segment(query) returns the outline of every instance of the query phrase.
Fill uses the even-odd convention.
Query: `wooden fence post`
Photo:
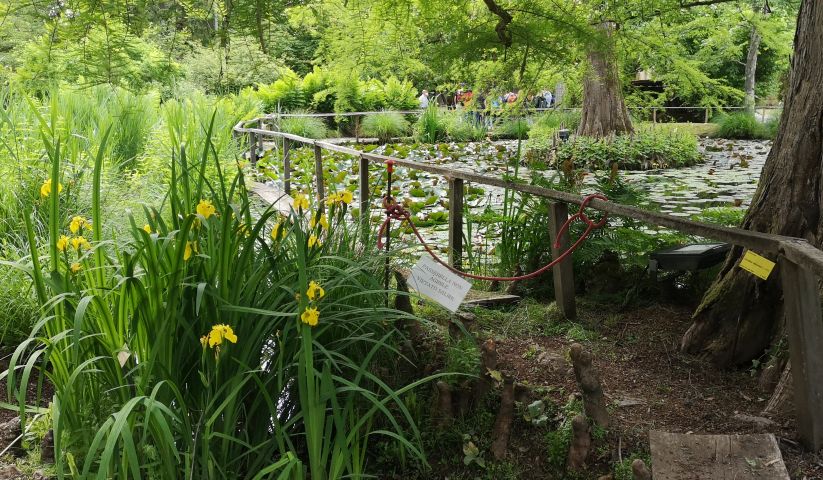
[[[823,343],[823,322],[817,277],[811,272],[781,256],[779,263],[784,299],[784,310],[788,335],[794,390],[794,401],[797,419],[797,427],[802,443],[810,450],[817,453],[823,446],[823,357],[820,353],[820,347]]]
[[[257,144],[257,135],[254,133],[249,133],[249,159],[253,166],[257,163],[258,159]]]
[[[458,269],[462,269],[463,237],[463,213],[464,183],[463,179],[455,178],[448,179],[449,188],[448,197],[449,198],[448,239],[448,258],[449,264]]]
[[[323,213],[325,209],[324,204],[325,198],[325,194],[323,169],[322,148],[317,145],[314,146],[315,158],[315,166],[316,188],[318,208]]]
[[[369,241],[370,209],[369,171],[369,160],[362,156],[359,157],[359,193],[360,217],[363,243],[365,244]]]
[[[258,155],[263,154],[265,150],[264,149],[264,139],[262,134],[258,134],[257,137],[257,141]],[[259,122],[259,127],[261,130],[265,130],[266,125],[264,123],[262,119]]]
[[[656,124],[657,122],[657,109],[655,108],[652,109],[653,117],[653,124]]]
[[[707,107],[705,108],[704,123],[709,123],[709,115],[710,109]]]
[[[553,280],[556,303],[559,310],[564,317],[571,320],[576,318],[576,307],[573,268],[573,261],[570,255],[552,269]],[[559,237],[559,248],[554,248],[554,242],[561,227],[569,217],[567,204],[552,202],[550,209],[550,222],[549,229],[550,237],[552,258],[556,258],[570,246],[568,230]]]
[[[284,177],[284,187],[286,194],[291,194],[291,175],[290,152],[290,145],[291,143],[289,139],[283,138],[283,155]]]

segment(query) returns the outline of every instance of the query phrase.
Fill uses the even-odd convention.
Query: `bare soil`
[[[592,352],[612,416],[613,424],[606,439],[601,441],[589,458],[590,470],[579,478],[592,478],[611,473],[614,465],[634,454],[649,455],[648,433],[652,430],[680,433],[723,434],[773,433],[777,439],[786,465],[792,479],[802,480],[823,479],[823,452],[805,452],[799,445],[793,418],[771,418],[773,424],[759,425],[735,417],[740,414],[760,417],[771,393],[759,391],[756,371],[743,369],[721,372],[704,360],[679,352],[680,339],[691,323],[692,308],[686,306],[656,305],[618,313],[612,308],[595,305],[582,305],[579,321],[593,334],[579,342]],[[570,395],[578,391],[568,357],[569,346],[576,342],[565,336],[500,336],[496,338],[500,371],[526,385],[541,398],[549,398],[557,405],[565,405]],[[515,466],[516,476],[491,474],[477,467],[462,467],[462,451],[455,455],[440,451],[433,453],[434,470],[425,478],[524,478],[539,479],[570,478],[551,468],[544,432],[521,420],[514,423],[506,461]],[[464,422],[455,428],[467,428]],[[564,358],[566,363],[558,362],[558,357]],[[555,360],[546,363],[547,356]]]

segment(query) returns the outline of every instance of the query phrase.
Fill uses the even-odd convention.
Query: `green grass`
[[[718,138],[737,139],[772,139],[776,134],[778,122],[775,118],[767,124],[760,123],[753,114],[742,112],[725,114],[716,117],[713,122],[719,125],[713,135]]]
[[[367,115],[364,119],[361,125],[363,135],[369,137],[376,137],[380,142],[385,143],[394,138],[405,136],[408,132],[410,128],[410,124],[401,114],[393,112],[383,112]]]
[[[280,131],[308,138],[317,139],[322,139],[327,137],[327,129],[322,119],[318,117],[285,117],[280,120]]]

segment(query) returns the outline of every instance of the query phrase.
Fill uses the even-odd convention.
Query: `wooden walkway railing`
[[[784,312],[787,328],[799,433],[804,445],[816,452],[823,447],[823,321],[818,283],[823,274],[823,252],[802,239],[702,223],[626,205],[595,199],[588,204],[591,208],[689,234],[730,243],[776,258],[784,294]],[[339,152],[359,158],[359,184],[360,218],[368,223],[371,198],[368,173],[370,163],[384,164],[389,159],[399,166],[440,175],[447,179],[449,191],[449,262],[459,268],[463,251],[463,189],[465,181],[499,187],[552,200],[550,234],[553,239],[568,216],[568,204],[581,205],[583,196],[531,185],[512,182],[502,178],[477,174],[419,162],[359,151],[345,146],[267,129],[271,121],[270,116],[242,122],[234,127],[233,132],[239,142],[248,142],[250,160],[255,163],[263,149],[263,137],[282,140],[285,193],[290,193],[291,179],[290,149],[294,143],[313,147],[315,156],[315,180],[318,202],[322,207],[325,194],[323,175],[323,151]],[[568,259],[553,270],[554,289],[558,308],[570,320],[576,317],[572,261]],[[551,251],[554,257],[570,245],[566,234],[558,251]]]

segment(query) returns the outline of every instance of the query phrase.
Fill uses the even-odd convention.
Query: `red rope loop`
[[[407,222],[420,243],[434,260],[456,274],[468,278],[491,281],[518,281],[532,279],[541,275],[571,255],[575,250],[579,248],[593,230],[605,227],[608,215],[604,213],[601,219],[596,222],[592,221],[584,212],[591,200],[596,199],[609,201],[603,194],[595,193],[585,197],[578,212],[568,218],[560,228],[554,241],[554,248],[560,248],[560,240],[575,219],[579,219],[587,225],[586,229],[576,241],[566,250],[549,263],[531,273],[517,276],[505,277],[477,275],[461,271],[453,267],[439,257],[426,242],[411,219],[411,213],[389,195],[385,196],[383,200],[383,207],[386,213],[386,218],[379,228],[377,244],[378,249],[384,249],[383,237],[392,220],[398,220],[402,223]]]

